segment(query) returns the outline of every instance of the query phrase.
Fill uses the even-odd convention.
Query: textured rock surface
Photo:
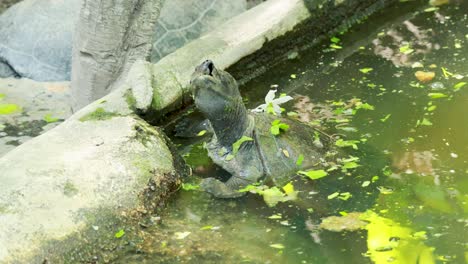
[[[13,68],[15,72],[21,76],[30,78],[39,81],[61,81],[70,79],[71,55],[72,41],[72,29],[77,17],[77,12],[80,8],[81,0],[31,0],[18,3],[0,15],[0,61],[5,62]]]
[[[0,79],[0,109],[14,105],[18,108],[3,112],[0,110],[0,157],[10,150],[32,138],[37,136],[58,125],[71,115],[70,98],[70,89],[69,82],[49,83],[43,83],[34,81],[27,79],[16,79],[12,78],[4,79]]]
[[[163,133],[132,114],[128,89],[119,89],[107,97],[88,106],[54,129],[25,143],[8,153],[0,159],[0,181],[3,185],[0,189],[0,225],[3,229],[0,233],[0,263],[9,263],[13,260],[22,263],[39,263],[50,255],[59,255],[62,247],[61,242],[51,250],[43,247],[53,241],[62,241],[94,226],[105,226],[123,212],[127,212],[147,204],[146,210],[153,210],[152,206],[171,193],[178,187],[183,170],[176,155],[174,156],[169,143]],[[152,186],[152,191],[142,195],[147,186]]]

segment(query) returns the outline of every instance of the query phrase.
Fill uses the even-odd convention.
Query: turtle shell
[[[270,114],[261,113],[252,115],[255,121],[255,130],[254,134],[259,154],[263,164],[265,174],[271,178],[276,185],[281,186],[287,183],[291,178],[295,176],[298,170],[317,168],[324,162],[328,152],[333,148],[330,143],[331,141],[325,136],[320,137],[321,145],[314,143],[314,136],[317,131],[313,127],[295,120],[283,118],[279,118]],[[283,131],[278,135],[273,135],[270,130],[275,119],[290,126],[287,131]],[[302,163],[298,165],[297,162],[300,155],[304,157]]]

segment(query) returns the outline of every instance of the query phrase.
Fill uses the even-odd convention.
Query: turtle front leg
[[[241,178],[237,177],[231,177],[226,183],[222,182],[214,178],[207,178],[203,180],[200,186],[205,191],[209,193],[218,198],[236,198],[244,196],[247,193],[237,191],[251,183],[250,182]]]

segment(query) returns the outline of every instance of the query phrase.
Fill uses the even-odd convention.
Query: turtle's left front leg
[[[214,178],[207,178],[202,181],[201,186],[202,190],[207,192],[218,198],[237,198],[245,195],[245,192],[239,192],[239,188],[240,189],[246,186],[252,182],[238,177],[233,176],[225,183],[218,180]]]

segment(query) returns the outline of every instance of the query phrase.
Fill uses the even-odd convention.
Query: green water
[[[354,97],[373,106],[375,110],[359,110],[353,115],[340,115],[349,119],[349,123],[339,124],[332,121],[321,123],[331,133],[341,134],[346,140],[359,140],[359,150],[350,153],[360,158],[360,167],[347,173],[334,173],[312,183],[305,200],[285,203],[269,208],[260,196],[253,194],[234,200],[219,200],[199,191],[180,191],[169,203],[158,224],[142,229],[137,253],[126,254],[121,263],[135,262],[148,263],[227,263],[468,263],[468,115],[468,84],[458,89],[453,87],[468,80],[468,6],[466,1],[459,5],[444,5],[437,11],[420,9],[409,12],[405,3],[371,18],[349,31],[336,36],[334,48],[330,48],[331,41],[324,42],[319,48],[300,52],[298,57],[288,61],[241,87],[249,109],[261,104],[271,85],[277,85],[280,92],[289,94],[297,99],[286,106],[287,112],[296,111],[302,119],[309,117],[306,108],[319,105],[337,114],[340,110],[333,102],[347,102]],[[374,224],[355,231],[333,232],[317,228],[324,218],[371,210],[378,216],[369,221]],[[187,180],[196,184],[200,177],[219,176],[225,174],[210,164],[200,144],[196,144],[186,156],[194,171],[194,176]],[[416,79],[415,71],[430,71],[435,73],[434,79],[423,84]],[[377,241],[378,234],[388,234],[380,242],[382,247],[371,255],[368,251],[368,241]],[[328,198],[335,192],[349,192],[352,196],[348,199]],[[295,108],[300,96],[310,101]]]

